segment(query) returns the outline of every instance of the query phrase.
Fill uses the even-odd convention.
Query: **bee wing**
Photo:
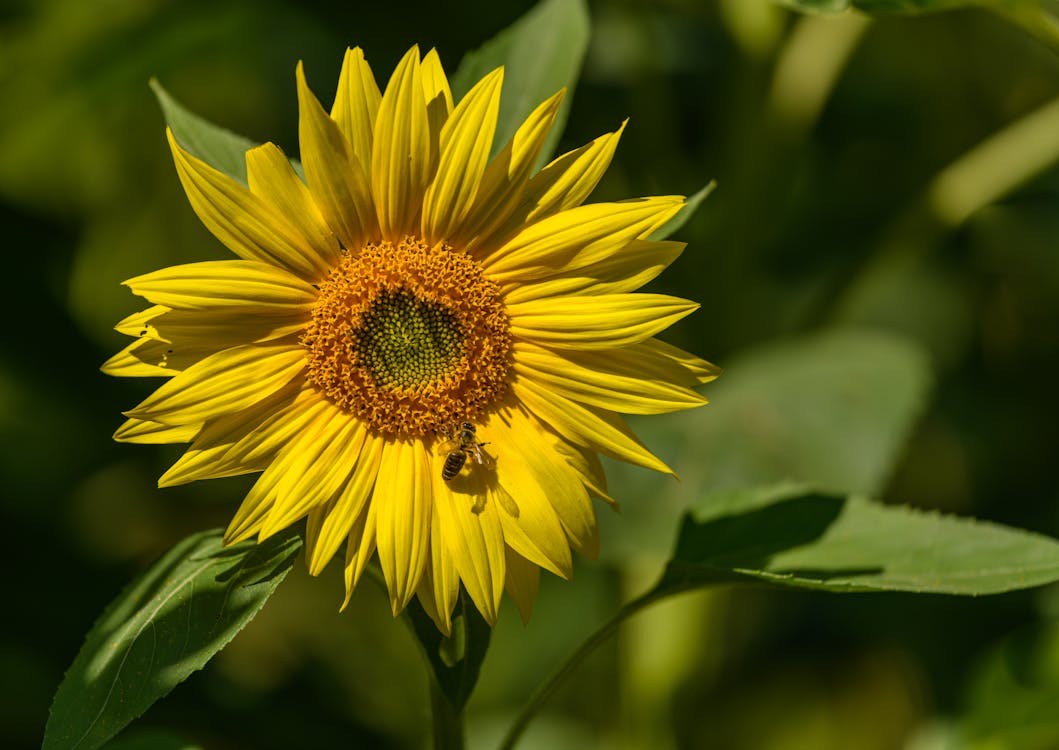
[[[451,438],[439,444],[437,450],[439,454],[446,455],[460,450],[460,440],[457,438]]]
[[[495,465],[495,461],[493,457],[482,448],[483,444],[477,443],[474,447],[474,458],[477,463],[487,469],[492,469]]]

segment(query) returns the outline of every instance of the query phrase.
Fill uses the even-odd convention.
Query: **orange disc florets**
[[[441,244],[430,247],[412,236],[395,245],[390,242],[370,243],[357,254],[347,254],[320,287],[318,300],[301,341],[307,347],[308,379],[335,405],[361,418],[381,433],[401,438],[420,436],[467,421],[475,421],[482,409],[495,402],[505,389],[511,350],[509,323],[497,284],[483,276],[480,266],[466,254]]]

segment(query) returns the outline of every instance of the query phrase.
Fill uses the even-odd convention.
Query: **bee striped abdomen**
[[[452,452],[447,455],[442,468],[442,479],[448,481],[454,478],[461,470],[466,462],[467,456],[466,452],[461,450]]]
[[[441,433],[451,439],[441,448],[448,451],[442,468],[442,480],[449,481],[458,475],[470,456],[479,464],[485,466],[491,466],[491,462],[482,450],[486,443],[477,441],[474,424],[463,422],[455,433],[442,429]]]

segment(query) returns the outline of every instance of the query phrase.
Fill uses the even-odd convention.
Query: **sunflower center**
[[[360,328],[353,336],[353,345],[365,367],[372,375],[377,385],[389,388],[413,388],[429,384],[452,372],[462,355],[463,334],[455,315],[442,305],[421,300],[408,291],[385,292],[377,297],[362,318]]]
[[[473,422],[506,390],[511,348],[509,324],[498,286],[483,275],[480,266],[467,255],[440,243],[432,247],[411,236],[399,243],[369,243],[356,254],[348,253],[319,288],[319,296],[301,341],[307,350],[307,378],[330,402],[370,423],[380,433],[401,438],[423,436],[440,428],[449,429],[465,421]]]

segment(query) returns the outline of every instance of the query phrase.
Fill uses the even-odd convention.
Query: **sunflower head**
[[[360,49],[347,50],[333,107],[326,112],[297,68],[302,178],[279,148],[269,143],[246,152],[247,182],[243,184],[197,159],[168,134],[178,174],[197,216],[237,258],[165,268],[124,282],[152,305],[117,325],[135,339],[103,366],[115,375],[167,377],[159,388],[128,413],[115,439],[143,443],[190,442],[188,450],[160,479],[160,486],[248,473],[261,473],[231,521],[225,540],[262,539],[304,519],[308,567],[316,575],[345,546],[346,602],[372,556],[377,556],[396,615],[415,595],[445,634],[461,586],[492,624],[505,588],[528,618],[542,568],[565,578],[571,576],[571,549],[594,557],[598,543],[593,497],[609,501],[599,453],[663,472],[670,470],[635,439],[620,415],[668,412],[706,403],[693,387],[717,377],[718,368],[653,337],[697,307],[689,301],[636,291],[677,257],[684,245],[649,238],[684,205],[677,195],[584,205],[610,162],[622,128],[554,160],[538,171],[536,165],[563,96],[560,91],[535,109],[491,160],[504,70],[490,72],[456,104],[437,55],[411,48],[381,91]]]

